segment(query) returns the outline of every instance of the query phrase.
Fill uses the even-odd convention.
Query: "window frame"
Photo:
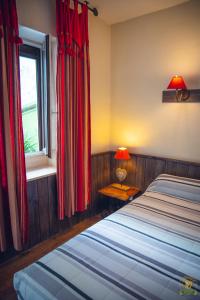
[[[50,108],[50,104],[49,81],[49,59],[47,43],[47,36],[44,42],[43,47],[36,45],[31,45],[25,41],[23,45],[20,46],[19,52],[19,56],[34,59],[36,60],[36,73],[37,95],[37,101],[38,123],[38,133],[39,151],[34,152],[30,153],[26,153],[26,157],[36,156],[39,154],[44,155],[51,156],[50,149],[50,125],[49,127],[50,121],[49,122],[50,114],[49,115]]]

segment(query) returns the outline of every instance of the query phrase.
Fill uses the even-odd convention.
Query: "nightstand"
[[[133,186],[122,186],[127,189],[126,190],[122,190],[119,188],[115,187],[111,185],[109,185],[99,190],[98,191],[99,194],[103,195],[104,203],[108,211],[108,205],[109,207],[109,211],[113,212],[113,210],[115,210],[123,206],[134,199],[135,197],[139,195],[141,191],[137,188]],[[108,204],[106,203],[105,202],[106,199],[110,201],[107,202],[109,202]]]

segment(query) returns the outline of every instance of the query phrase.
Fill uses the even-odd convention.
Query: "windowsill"
[[[49,166],[47,154],[46,156],[44,152],[35,152],[37,153],[27,154],[25,156],[26,163],[26,167],[27,173],[30,169],[30,171],[37,169],[41,169]]]
[[[26,174],[27,178],[28,183],[30,181],[31,181],[41,178],[47,177],[48,176],[56,174],[56,168],[51,166],[45,166],[47,167],[42,167],[30,170],[27,170]]]

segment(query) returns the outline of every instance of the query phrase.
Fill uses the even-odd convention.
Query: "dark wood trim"
[[[110,151],[104,151],[106,152],[92,153],[91,156],[94,157],[104,155],[112,152]],[[114,153],[114,152],[113,151],[113,153]]]
[[[162,102],[165,103],[199,103],[200,101],[200,89],[194,89],[190,90],[185,90],[184,93],[189,95],[187,95],[188,98],[186,100],[178,101],[176,97],[176,91],[171,90],[173,91],[167,90],[168,91],[163,91],[162,96]]]
[[[174,158],[164,157],[157,156],[144,154],[130,153],[131,156],[146,158],[154,159],[158,159],[172,162],[176,162],[176,163],[192,165],[199,167],[200,165],[200,161],[199,163],[197,162],[188,161],[175,159]],[[110,152],[113,156],[115,153],[115,151],[110,151]]]

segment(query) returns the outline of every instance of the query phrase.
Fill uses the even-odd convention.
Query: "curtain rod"
[[[78,0],[78,3],[81,4],[86,3],[88,7],[89,10],[93,12],[94,16],[98,16],[98,11],[95,7],[91,7],[89,1],[82,1]],[[74,1],[76,0],[72,0]]]

